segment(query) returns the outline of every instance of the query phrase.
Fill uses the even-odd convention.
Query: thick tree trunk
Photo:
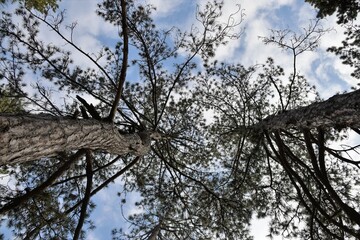
[[[327,153],[331,153],[326,150],[324,135],[324,129],[331,128],[339,129],[346,128],[351,128],[359,133],[360,121],[360,89],[349,93],[336,95],[325,101],[314,103],[309,105],[277,114],[266,118],[256,125],[251,127],[258,133],[264,133],[267,141],[264,145],[266,152],[280,163],[298,194],[299,200],[307,210],[313,221],[319,222],[319,227],[339,239],[343,239],[342,235],[337,233],[345,232],[359,239],[359,234],[354,224],[360,225],[360,213],[352,206],[354,202],[338,191],[335,185],[341,185],[342,181],[338,180],[334,180],[329,177],[332,166],[328,161]],[[298,147],[305,151],[293,150],[291,146],[297,141],[296,137],[290,140],[290,136],[283,137],[281,130],[288,130],[290,129],[299,129],[303,134],[303,138],[298,143]],[[338,162],[355,164],[355,161],[343,161],[340,152]],[[331,200],[327,201],[319,199],[319,191],[324,198]],[[324,218],[329,224],[323,224]],[[343,224],[343,220],[348,223],[350,224]],[[288,146],[286,142],[292,143]]]
[[[118,130],[113,124],[91,120],[62,118],[44,114],[38,115],[25,114],[19,115],[0,114],[0,165],[14,163],[24,162],[46,157],[54,156],[60,152],[69,151],[85,148],[95,150],[103,150],[110,153],[122,155],[128,153],[132,153],[136,155],[142,155],[149,151],[150,145],[150,133],[120,134]]]
[[[156,240],[160,232],[161,228],[161,221],[159,224],[154,227],[151,231],[151,233],[148,239],[149,240]]]
[[[314,103],[308,106],[295,109],[283,112],[276,115],[273,115],[266,118],[254,127],[270,131],[281,129],[298,128],[298,129],[305,128],[315,128],[320,127],[327,128],[325,127],[343,128],[352,127],[356,128],[360,127],[360,89],[349,93],[336,95],[323,102]]]

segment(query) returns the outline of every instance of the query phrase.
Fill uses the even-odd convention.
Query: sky
[[[272,45],[265,45],[260,37],[270,36],[270,29],[291,29],[296,32],[301,32],[302,28],[306,28],[316,15],[316,11],[308,4],[301,0],[226,0],[223,11],[224,20],[240,6],[244,15],[242,23],[235,31],[243,32],[241,38],[230,42],[217,51],[215,57],[219,61],[224,61],[240,63],[246,66],[265,62],[268,57],[275,59],[275,63],[280,65],[288,72],[292,67],[292,59],[290,54]],[[320,22],[324,28],[331,28],[333,29],[322,37],[318,49],[314,52],[306,52],[298,57],[298,69],[308,80],[311,84],[315,85],[321,97],[326,99],[339,92],[349,91],[351,87],[356,85],[356,80],[350,76],[352,69],[342,64],[338,57],[326,51],[327,47],[340,45],[343,35],[343,29],[335,23],[336,17],[329,17]],[[97,16],[95,12],[98,0],[61,0],[60,9],[66,9],[66,22],[76,22],[76,27],[72,38],[85,52],[94,53],[98,52],[104,44],[108,44],[117,39],[117,29]],[[87,239],[91,240],[110,239],[111,230],[124,224],[120,210],[120,198],[116,197],[116,193],[121,190],[121,182],[117,182],[105,191],[98,193],[94,198],[95,203],[99,202],[91,217],[96,226],[95,230],[88,233]],[[155,6],[157,10],[153,15],[157,25],[165,29],[169,29],[173,26],[189,30],[194,23],[196,6],[205,4],[207,0],[140,0]],[[265,239],[267,220],[257,221],[253,222],[252,232],[255,240]],[[44,29],[40,34],[46,40],[64,47],[68,47],[48,30]],[[77,65],[86,66],[90,63],[80,54],[74,52],[73,57]],[[136,209],[124,209],[125,214],[137,211]],[[127,200],[134,203],[137,198],[136,194]]]
[[[215,58],[220,61],[224,60],[239,63],[248,66],[258,63],[264,63],[268,57],[273,57],[276,63],[290,70],[292,63],[290,54],[272,45],[265,45],[260,37],[270,36],[270,29],[289,29],[298,32],[309,25],[311,20],[315,19],[316,11],[308,4],[301,0],[225,0],[223,11],[223,20],[226,21],[228,16],[234,12],[239,4],[244,14],[244,18],[237,31],[244,32],[239,40],[230,41],[226,46],[222,46],[216,53]],[[356,85],[356,80],[350,76],[351,68],[342,64],[338,57],[326,51],[327,47],[341,44],[343,29],[335,23],[336,17],[329,17],[320,22],[324,29],[330,28],[334,29],[322,37],[319,48],[314,52],[306,52],[299,57],[298,69],[311,83],[316,85],[319,92],[325,99],[339,91],[349,90],[351,86]],[[97,52],[101,47],[117,38],[117,29],[100,19],[95,12],[97,0],[61,0],[60,9],[66,9],[66,22],[77,22],[73,38],[85,52]],[[195,21],[195,11],[197,5],[203,6],[207,0],[140,0],[154,5],[157,10],[153,14],[156,24],[165,29],[169,29],[173,26],[189,30]],[[87,60],[79,54],[74,52],[73,54],[77,64],[82,65],[88,64]],[[59,42],[58,38],[47,31],[43,31],[44,36],[48,41]]]

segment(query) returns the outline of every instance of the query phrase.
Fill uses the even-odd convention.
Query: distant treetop
[[[56,10],[58,7],[58,3],[57,5],[58,0],[4,0],[0,0],[0,4],[6,4],[4,3],[9,2],[13,3],[18,1],[19,2],[24,3],[26,7],[30,9],[34,9],[38,11],[43,13],[47,11],[50,7],[52,10]],[[59,0],[60,1],[62,0]]]
[[[309,2],[312,5],[319,10],[317,17],[322,18],[327,17],[325,16],[331,15],[337,12],[338,21],[336,21],[340,24],[341,23],[346,23],[355,19],[356,19],[358,13],[360,9],[360,4],[359,0],[305,0],[305,2]]]

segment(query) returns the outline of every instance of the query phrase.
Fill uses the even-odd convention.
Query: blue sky
[[[225,0],[224,11],[224,21],[236,8],[239,3],[245,14],[243,22],[236,31],[243,31],[243,34],[239,40],[231,41],[216,52],[215,58],[221,61],[226,61],[238,63],[248,66],[259,63],[264,63],[268,57],[274,58],[276,63],[285,68],[288,72],[292,65],[291,56],[277,47],[270,45],[264,45],[260,37],[269,35],[271,29],[279,29],[290,28],[294,31],[298,31],[307,26],[310,20],[315,18],[316,12],[310,5],[300,0]],[[307,77],[310,83],[315,85],[322,98],[327,98],[338,92],[349,90],[351,86],[355,86],[357,81],[350,76],[352,69],[342,64],[338,57],[325,51],[328,47],[340,44],[343,37],[341,28],[335,24],[336,20],[333,16],[320,22],[326,28],[334,29],[322,37],[319,48],[314,52],[306,52],[299,57],[298,70]],[[117,39],[117,29],[102,20],[95,14],[97,0],[61,0],[60,9],[66,9],[66,22],[78,22],[73,37],[75,42],[86,52],[98,52],[104,44],[108,44]],[[116,194],[121,188],[121,182],[118,181],[109,188],[99,193],[94,197],[97,207],[91,217],[96,226],[95,230],[88,233],[87,239],[93,240],[110,239],[111,229],[121,227],[124,223],[120,210],[120,199]],[[157,9],[153,16],[157,24],[165,29],[169,29],[173,26],[183,29],[190,29],[195,20],[196,5],[204,5],[206,0],[141,0],[154,5]],[[264,227],[265,221],[255,221],[253,231],[255,240],[265,239],[266,231]],[[47,29],[39,33],[48,41],[66,47],[68,47]],[[77,65],[86,66],[90,64],[88,60],[79,54],[74,52],[73,57]],[[136,194],[128,199],[128,209],[124,208],[125,212],[132,213],[139,210],[130,207],[137,198]],[[131,77],[131,71],[129,71],[129,80]]]
[[[236,31],[243,31],[242,38],[231,42],[217,51],[216,58],[220,61],[224,60],[232,62],[238,62],[247,66],[258,63],[263,63],[269,56],[274,58],[276,63],[287,69],[291,69],[291,56],[277,47],[269,45],[264,45],[259,37],[269,35],[271,29],[280,29],[289,28],[298,32],[302,27],[307,27],[311,20],[315,18],[316,12],[310,5],[300,0],[225,0],[223,21],[236,9],[239,3],[245,14],[244,20]],[[343,29],[336,25],[334,16],[321,21],[324,28],[334,28],[330,32],[322,37],[320,45],[316,52],[306,52],[299,57],[299,71],[304,74],[311,83],[316,85],[321,95],[326,98],[339,91],[348,90],[350,86],[356,84],[356,80],[350,77],[351,69],[341,63],[337,56],[325,51],[329,46],[340,45]],[[95,52],[100,49],[103,44],[117,38],[116,29],[108,23],[104,23],[95,13],[97,0],[62,0],[60,7],[66,9],[67,22],[77,21],[74,37],[75,41],[87,52]],[[157,24],[165,29],[169,29],[173,26],[188,30],[195,21],[195,15],[196,5],[204,5],[207,0],[179,0],[175,1],[165,0],[141,0],[155,6],[157,10],[153,15]],[[74,56],[78,64],[88,64],[84,58],[75,52]],[[45,32],[47,39],[55,42],[59,40],[55,37],[49,39],[49,33]]]

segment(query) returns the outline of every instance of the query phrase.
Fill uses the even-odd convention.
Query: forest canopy
[[[267,236],[289,239],[360,239],[360,180],[359,137],[360,131],[359,48],[358,1],[334,1],[333,6],[321,1],[310,1],[256,5],[256,11],[248,3],[230,5],[229,1],[204,1],[155,6],[139,0],[117,0],[89,1],[89,6],[78,7],[74,1],[1,1],[0,26],[0,232],[0,239],[15,237],[21,239],[88,239],[98,228],[102,238],[125,239],[253,239],[252,223],[264,218],[268,224]],[[297,20],[292,3],[302,7],[298,14],[308,11],[315,18]],[[288,21],[286,28],[280,21],[282,14]],[[101,223],[113,228],[105,234]],[[329,36],[340,40],[334,45]],[[100,216],[97,209],[109,214]],[[265,31],[262,23],[272,27]]]

